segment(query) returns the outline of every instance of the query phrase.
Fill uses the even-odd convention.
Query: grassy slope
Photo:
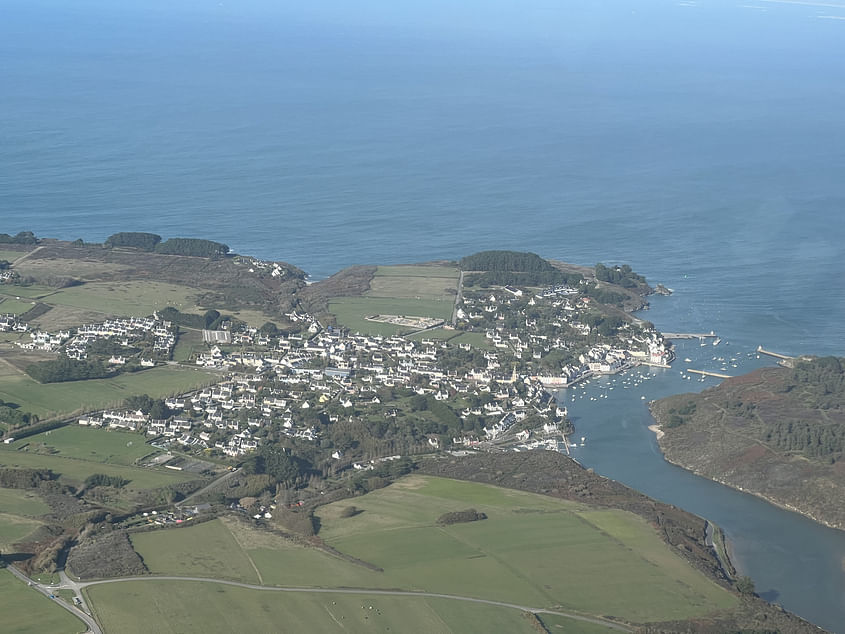
[[[613,616],[632,621],[654,621],[691,617],[736,605],[735,597],[693,569],[668,549],[649,525],[639,517],[619,511],[595,510],[585,506],[534,494],[473,483],[412,475],[383,490],[320,508],[321,537],[336,549],[385,568],[379,573],[312,549],[304,548],[233,521],[215,521],[188,528],[137,535],[132,540],[154,574],[202,575],[221,570],[226,578],[247,581],[256,579],[249,560],[257,567],[265,584],[330,587],[396,588],[437,592],[514,602],[537,607],[561,606],[565,609]],[[488,520],[439,528],[434,522],[442,513],[472,506],[488,514]],[[341,518],[342,509],[353,504],[364,512],[350,518]],[[228,526],[239,544],[223,548],[232,538]]]
[[[15,578],[8,571],[0,570],[0,595],[3,607],[0,623],[0,630],[8,634],[56,634],[84,632],[87,628],[83,623],[58,605],[50,605],[55,601],[45,597]]]
[[[161,451],[145,444],[145,436],[137,433],[88,428],[74,425],[64,427],[16,441],[9,446],[14,450],[28,444],[30,452],[36,447],[43,444],[57,451],[54,455],[100,463],[131,466],[138,459]]]
[[[120,404],[127,396],[145,394],[156,397],[186,392],[194,388],[213,382],[214,376],[196,370],[171,367],[160,367],[107,379],[40,384],[26,375],[3,366],[0,370],[0,400],[17,403],[23,411],[29,411],[44,419],[55,416],[81,411],[89,411]]]
[[[129,634],[155,632],[185,634],[211,632],[371,632],[376,631],[441,633],[470,631],[528,633],[533,631],[518,611],[482,605],[460,604],[446,600],[409,597],[381,597],[338,594],[293,594],[261,591],[197,582],[129,582],[90,587],[87,593],[106,632]]]
[[[40,526],[41,522],[34,518],[41,516],[49,511],[49,506],[35,494],[30,492],[21,490],[0,488],[0,552],[11,549],[12,543],[24,541],[27,536]]]

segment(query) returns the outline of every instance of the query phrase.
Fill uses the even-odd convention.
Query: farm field
[[[159,397],[186,392],[215,381],[213,375],[191,369],[171,367],[159,367],[135,373],[128,373],[113,378],[45,384],[40,384],[21,372],[10,371],[9,367],[0,367],[0,400],[17,403],[23,411],[34,413],[43,419],[80,412],[100,409],[110,406],[118,406],[128,396],[144,394]]]
[[[54,601],[40,594],[17,579],[8,570],[0,570],[0,595],[3,599],[2,632],[10,634],[43,634],[48,632],[52,634],[73,634],[86,631],[88,626],[58,605],[52,605]]]
[[[614,510],[601,510],[540,495],[468,482],[421,476],[409,476],[382,490],[318,508],[322,540],[339,551],[383,568],[383,573],[330,555],[315,548],[302,547],[233,519],[226,518],[175,530],[150,532],[133,536],[133,543],[153,574],[211,576],[266,585],[331,588],[336,587],[380,588],[452,594],[588,614],[609,615],[634,623],[689,618],[736,606],[737,598],[690,567],[661,541],[653,528],[636,515]],[[443,513],[473,507],[488,515],[488,520],[440,527],[435,521]],[[561,631],[599,631],[583,625],[562,623]],[[362,511],[351,517],[342,517],[343,510],[352,504]]]
[[[127,494],[137,491],[156,488],[194,479],[193,474],[162,469],[163,470],[127,466],[97,463],[54,455],[41,454],[15,450],[0,444],[0,466],[23,468],[51,469],[69,483],[80,485],[91,473],[101,473],[106,475],[122,477],[130,481],[123,491]]]
[[[38,517],[49,512],[50,508],[38,495],[32,492],[18,489],[0,488],[0,509],[6,513],[31,517]]]
[[[7,285],[0,285],[0,295],[7,297],[18,298],[16,297],[34,299],[43,297],[55,292],[56,289],[42,285],[35,284],[27,286]]]
[[[556,606],[638,622],[688,618],[736,605],[735,597],[687,565],[662,542],[652,528],[637,516],[615,511],[594,510],[546,497],[478,484],[412,475],[389,487],[355,499],[353,504],[364,512],[349,518],[340,518],[340,512],[350,501],[339,502],[320,509],[321,537],[337,549],[384,568],[385,574],[397,587],[466,595],[538,606]],[[434,525],[440,514],[470,507],[486,512],[488,520],[442,527]]]
[[[253,564],[234,538],[231,532],[217,519],[187,527],[132,534],[131,539],[133,546],[143,559],[146,566],[154,573],[187,576],[211,577],[258,584],[259,580]]]
[[[371,334],[392,335],[408,332],[410,328],[384,323],[369,322],[365,317],[377,314],[383,314],[438,318],[446,320],[451,318],[454,298],[444,299],[423,299],[368,297],[344,297],[331,300],[328,308],[336,317],[339,324],[348,327],[351,331]]]
[[[12,313],[17,315],[21,315],[30,310],[33,306],[36,300],[18,300],[10,296],[4,296],[0,298],[0,314]]]
[[[145,435],[137,433],[102,429],[92,429],[73,424],[32,436],[16,441],[9,446],[14,450],[28,444],[28,450],[32,452],[43,446],[46,452],[55,451],[49,455],[54,455],[100,463],[106,463],[118,465],[131,465],[141,458],[161,451],[145,443]]]
[[[0,552],[7,552],[12,549],[12,544],[22,541],[29,535],[35,531],[41,524],[39,521],[17,515],[13,515],[8,513],[0,512]]]
[[[162,282],[131,280],[120,282],[91,282],[55,291],[42,299],[45,303],[75,307],[112,315],[129,316],[150,316],[154,311],[170,306],[186,312],[199,311],[193,298],[197,293],[196,289]]]
[[[430,299],[454,302],[460,272],[455,268],[435,266],[399,266],[397,267],[378,267],[375,275],[365,296],[370,297],[420,299]]]
[[[348,594],[266,591],[254,590],[211,583],[164,581],[153,582],[135,581],[90,586],[86,592],[106,633],[140,634],[152,631],[186,634],[213,632],[382,632],[416,632],[430,634],[476,631],[526,633],[535,632],[518,610],[439,599],[416,597],[375,596]]]
[[[21,251],[9,249],[0,249],[0,260],[5,260],[11,263],[28,253],[32,252],[32,248],[26,248]]]

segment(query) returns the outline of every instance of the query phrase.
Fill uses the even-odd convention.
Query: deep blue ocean
[[[717,331],[741,370],[766,362],[751,354],[758,344],[782,352],[845,355],[845,2],[612,0],[578,3],[487,0],[408,2],[153,0],[0,0],[0,232],[34,231],[42,236],[99,241],[121,229],[221,240],[238,252],[294,263],[319,280],[350,264],[412,262],[461,256],[486,248],[513,248],[581,264],[623,263],[676,291],[643,315],[667,331]],[[709,386],[682,382],[676,371],[656,372],[641,392],[614,391],[609,399],[569,403],[589,439],[578,458],[598,471],[717,521],[729,533],[739,565],[769,598],[832,630],[845,631],[845,536],[668,466],[657,451],[641,398]],[[696,341],[680,355],[717,363]]]

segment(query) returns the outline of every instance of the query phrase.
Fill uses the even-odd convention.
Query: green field
[[[378,266],[374,277],[413,277],[444,278],[458,280],[459,276],[459,269],[453,266],[441,265],[390,265],[386,266]]]
[[[329,309],[336,317],[339,324],[348,327],[351,331],[371,334],[392,335],[409,331],[410,329],[389,324],[367,321],[365,317],[378,314],[400,315],[437,318],[447,320],[451,318],[454,299],[423,299],[364,297],[347,297],[333,299],[329,304]]]
[[[0,616],[0,630],[8,634],[72,634],[86,631],[87,626],[60,606],[52,604],[58,599],[52,600],[44,596],[17,579],[8,570],[0,570],[0,593],[3,603],[2,616]]]
[[[126,316],[150,316],[154,311],[168,306],[172,306],[186,312],[198,310],[194,297],[197,293],[196,289],[162,282],[130,280],[122,282],[91,282],[59,290],[44,298],[45,303],[62,305],[91,310],[107,314]]]
[[[0,295],[8,297],[12,297],[29,298],[34,299],[41,298],[54,293],[56,289],[42,285],[35,284],[27,286],[7,285],[0,285]]]
[[[211,583],[163,581],[157,582],[136,581],[92,586],[85,590],[106,633],[137,634],[160,632],[187,634],[213,632],[299,633],[304,632],[416,632],[428,634],[475,632],[501,632],[529,634],[534,631],[518,610],[442,599],[324,593],[316,594],[253,590]]]
[[[315,549],[303,547],[233,519],[218,520],[187,528],[134,535],[132,541],[153,573],[193,576],[214,576],[264,585],[401,589],[460,595],[588,614],[609,615],[634,623],[689,618],[736,606],[736,597],[693,569],[662,542],[653,528],[638,516],[615,510],[596,510],[586,506],[549,497],[473,483],[411,475],[383,490],[318,508],[321,523],[320,538],[342,552],[383,568],[381,573]],[[488,520],[442,527],[435,520],[444,513],[471,507],[487,513]],[[342,518],[342,509],[353,504],[363,511],[352,517]]]
[[[194,479],[192,474],[163,469],[156,469],[97,463],[72,458],[14,450],[5,445],[0,445],[0,466],[24,468],[51,469],[69,483],[79,485],[91,474],[97,473],[129,479],[129,483],[123,490],[127,495],[135,491],[157,488]]]
[[[143,434],[103,429],[93,429],[73,424],[16,441],[9,446],[13,449],[18,449],[25,445],[29,445],[28,450],[33,451],[44,445],[44,452],[53,455],[84,460],[92,462],[120,465],[133,465],[139,459],[148,455],[160,453],[160,450],[144,443],[146,439]]]
[[[50,511],[49,506],[35,493],[28,491],[17,489],[0,488],[0,510],[6,513],[30,517],[38,517]]]
[[[145,564],[151,571],[162,574],[219,578],[246,582],[255,584],[259,582],[258,576],[249,558],[229,531],[218,519],[193,526],[175,529],[132,534],[131,538],[133,546],[142,557]]]
[[[7,513],[0,512],[0,552],[6,552],[13,549],[12,544],[23,541],[41,525],[39,521]]]
[[[351,518],[340,519],[340,510],[350,504],[346,500],[321,509],[321,537],[338,550],[385,568],[385,574],[397,587],[475,596],[536,606],[558,606],[588,613],[610,615],[636,622],[689,618],[736,605],[735,597],[693,569],[668,549],[651,527],[638,516],[616,511],[591,510],[547,497],[471,483],[434,478],[412,477],[353,501],[364,512]],[[445,511],[465,509],[468,505],[488,513],[488,520],[439,528],[433,522]]]
[[[5,260],[11,263],[28,253],[33,249],[25,249],[20,251],[14,250],[4,249],[0,249],[0,260]]]
[[[0,314],[11,313],[18,315],[20,315],[28,311],[33,308],[34,302],[36,300],[18,300],[13,297],[7,296],[0,299]]]
[[[43,419],[85,411],[91,411],[111,406],[119,406],[127,396],[146,394],[155,397],[179,394],[213,382],[214,376],[197,370],[174,367],[158,367],[135,373],[127,373],[113,378],[45,384],[40,384],[22,373],[14,371],[0,364],[0,400],[17,403],[23,411],[34,413]]]

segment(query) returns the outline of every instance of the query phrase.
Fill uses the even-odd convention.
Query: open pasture
[[[28,491],[18,489],[0,488],[0,508],[3,512],[26,517],[38,517],[50,511],[49,506],[35,493]]]
[[[90,586],[86,592],[105,631],[138,634],[150,632],[178,632],[184,634],[212,632],[351,632],[416,632],[430,634],[458,632],[508,632],[529,634],[534,631],[518,610],[494,606],[420,597],[376,596],[335,593],[286,592],[254,590],[211,583],[164,581],[134,581]]]
[[[454,302],[459,274],[456,268],[433,266],[399,266],[397,267],[379,267],[365,296],[370,297],[418,299],[429,299]]]
[[[0,552],[5,552],[14,551],[13,544],[17,542],[25,541],[27,536],[34,532],[41,524],[39,521],[7,513],[0,512]]]
[[[161,451],[145,443],[145,435],[132,432],[103,429],[93,429],[73,424],[16,441],[9,446],[15,450],[27,444],[30,452],[43,449],[45,453],[54,452],[49,455],[54,455],[100,463],[120,465],[133,465],[139,459]]]
[[[119,405],[129,396],[147,394],[155,398],[183,393],[215,381],[213,375],[193,369],[165,366],[153,368],[139,372],[123,374],[112,378],[44,384],[40,384],[28,376],[13,370],[4,364],[0,364],[0,400],[17,403],[23,411],[31,412],[44,419],[86,411],[91,411]]]
[[[253,564],[226,526],[216,519],[194,525],[171,529],[132,534],[131,539],[134,548],[141,556],[152,573],[161,574],[218,578],[255,584],[259,583],[258,575]]]
[[[0,314],[13,313],[11,314],[21,315],[33,308],[36,302],[35,300],[25,299],[18,300],[11,296],[2,296],[0,299]]]
[[[542,496],[467,482],[412,476],[393,485],[353,500],[362,513],[345,519],[339,514],[351,501],[342,501],[320,509],[321,537],[337,549],[384,568],[385,574],[398,587],[472,596],[539,606],[559,605],[568,609],[640,622],[692,617],[735,605],[735,597],[693,569],[668,549],[653,529],[637,516],[625,513],[600,511]],[[486,513],[488,520],[441,527],[434,523],[442,513],[471,507]]]
[[[23,248],[20,250],[16,250],[8,248],[2,248],[0,251],[0,260],[4,260],[11,263],[29,253],[32,251],[32,248]]]
[[[89,310],[109,315],[126,316],[147,316],[158,310],[170,305],[184,312],[195,312],[199,310],[194,299],[197,293],[196,289],[163,282],[133,280],[117,282],[93,282],[58,290],[44,298],[45,303],[67,306]]]
[[[105,475],[123,477],[131,482],[121,491],[130,495],[134,491],[157,488],[193,479],[192,474],[163,469],[156,469],[99,463],[54,455],[34,453],[23,450],[15,450],[5,445],[0,445],[0,466],[20,468],[49,469],[58,474],[69,484],[80,485],[86,477],[94,473],[101,473]]]
[[[84,280],[102,279],[103,275],[113,275],[122,271],[131,271],[132,267],[115,263],[81,258],[47,258],[39,257],[43,252],[20,263],[16,268],[22,275],[38,279],[47,276],[64,276]]]
[[[0,285],[0,295],[7,297],[36,299],[39,299],[54,293],[56,289],[47,286],[36,284],[26,286],[8,285]]]
[[[87,631],[87,626],[52,600],[46,597],[16,578],[8,570],[0,570],[0,595],[3,599],[2,621],[0,621],[0,628],[4,632],[19,634],[42,634],[46,633],[71,634]]]
[[[349,328],[354,332],[373,334],[392,335],[408,332],[409,328],[388,324],[369,321],[365,318],[376,314],[399,315],[436,318],[446,320],[451,318],[453,300],[365,297],[346,297],[332,300],[329,304],[329,310],[336,316],[338,323]]]

